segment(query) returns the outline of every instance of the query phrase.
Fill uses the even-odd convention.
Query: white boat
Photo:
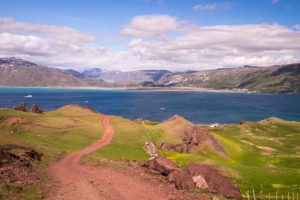
[[[30,95],[28,95],[23,98],[32,98],[34,96]]]
[[[164,107],[159,108],[162,110],[163,110],[167,109]]]

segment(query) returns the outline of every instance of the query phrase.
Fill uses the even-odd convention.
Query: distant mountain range
[[[300,63],[294,64],[265,67],[246,66],[238,68],[228,68],[202,71],[172,72],[165,70],[140,70],[128,72],[124,72],[117,70],[104,70],[99,68],[95,68],[86,70],[81,73],[72,69],[64,70],[39,65],[22,59],[10,57],[0,59],[0,85],[5,86],[51,87],[85,87],[89,86],[98,87],[132,86],[139,87],[196,87],[218,89],[243,89],[251,91],[263,92],[286,93],[300,93]]]
[[[198,87],[220,89],[232,89],[236,88],[241,89],[246,89],[250,91],[264,92],[281,93],[300,93],[300,63],[294,64],[266,67],[257,67],[247,66],[239,68],[223,69],[211,70],[194,72],[190,73],[185,73],[175,74],[170,77],[168,81],[163,83],[165,85],[172,85],[190,87]]]
[[[94,69],[90,69],[83,71],[83,74],[87,76],[87,77],[91,77],[103,80],[108,82],[112,82],[120,84],[140,83],[147,82],[152,82],[156,84],[162,83],[168,80],[168,77],[172,75],[173,73],[169,71],[165,70],[142,70],[126,72],[121,71],[117,70],[103,70],[99,68],[92,68]]]
[[[84,75],[74,70],[63,70],[55,68],[45,67],[47,66],[38,65],[22,59],[12,57],[8,58],[0,58],[0,86],[13,86],[36,87],[72,87],[105,86],[106,84],[105,82],[92,78],[87,77]]]

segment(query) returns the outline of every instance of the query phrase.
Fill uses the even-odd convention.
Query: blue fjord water
[[[277,94],[247,93],[224,93],[202,92],[175,92],[149,91],[105,90],[107,91],[97,90],[69,89],[39,88],[26,88],[0,87],[0,107],[7,107],[11,108],[21,102],[25,102],[30,109],[32,104],[36,104],[46,110],[53,110],[65,105],[72,104],[77,104],[91,107],[96,110],[104,114],[113,115],[118,115],[133,119],[140,118],[156,121],[162,121],[176,114],[180,115],[193,122],[198,123],[237,123],[243,120],[256,121],[273,116],[283,119],[288,120],[300,121],[300,94]]]

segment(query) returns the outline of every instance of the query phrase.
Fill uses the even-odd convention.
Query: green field
[[[112,116],[110,123],[114,128],[115,134],[111,142],[107,145],[102,148],[97,150],[89,155],[88,158],[96,161],[100,158],[105,158],[113,160],[118,160],[122,158],[125,158],[129,160],[147,160],[149,157],[145,152],[143,148],[144,145],[147,140],[147,136],[142,126],[138,123],[134,121],[123,118],[122,117]]]
[[[262,186],[264,198],[268,199],[268,193],[274,200],[276,192],[280,198],[283,194],[285,199],[289,191],[291,200],[293,192],[296,200],[296,194],[300,192],[300,122],[289,122],[274,118],[257,122],[248,122],[242,125],[233,124],[218,128],[203,127],[213,134],[217,141],[224,149],[229,156],[229,159],[222,157],[214,152],[210,147],[187,154],[160,150],[161,154],[165,155],[179,165],[185,167],[191,162],[209,164],[221,170],[233,180],[237,182],[243,195],[249,190],[251,199],[254,188],[257,199]],[[36,114],[6,109],[0,109],[0,144],[11,143],[30,147],[45,154],[40,165],[33,166],[41,175],[42,179],[46,181],[44,185],[33,187],[25,187],[13,184],[10,192],[19,192],[23,199],[31,199],[41,191],[47,191],[47,180],[45,169],[47,165],[58,160],[67,154],[82,149],[91,144],[102,136],[103,130],[101,123],[101,115],[89,109],[74,105],[64,107],[60,109],[42,114]],[[124,158],[131,160],[147,160],[149,157],[142,148],[148,139],[143,126],[140,122],[135,121],[116,116],[111,116],[111,124],[115,130],[115,134],[110,144],[86,156],[82,160],[98,165],[101,158],[116,160]],[[151,139],[157,146],[164,141],[174,145],[183,142],[179,137],[181,128],[187,123],[182,117],[171,123],[161,123],[145,121],[145,126],[150,133]],[[0,195],[8,195],[3,181],[0,180]],[[9,119],[13,122],[9,125]]]

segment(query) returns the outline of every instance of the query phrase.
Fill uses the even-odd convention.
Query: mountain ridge
[[[100,80],[88,78],[83,76],[78,72],[74,70],[62,70],[60,69],[47,67],[42,65],[38,65],[22,59],[12,57],[10,58],[0,58],[0,86],[13,86],[36,87],[82,87],[93,86],[98,87],[107,85],[106,83]]]
[[[219,90],[222,89],[251,91],[256,92],[279,93],[300,93],[300,63],[281,65],[276,65],[268,67],[246,66],[235,68],[226,68],[198,71],[174,72],[166,70],[140,70],[125,72],[118,70],[107,70],[99,68],[93,68],[85,70],[82,73],[72,69],[65,70],[56,68],[52,68],[37,64],[18,58],[11,57],[9,58],[0,58],[0,85],[5,86],[47,87],[51,86],[58,87],[115,87],[120,86],[124,87],[151,88],[169,87],[206,88]]]

